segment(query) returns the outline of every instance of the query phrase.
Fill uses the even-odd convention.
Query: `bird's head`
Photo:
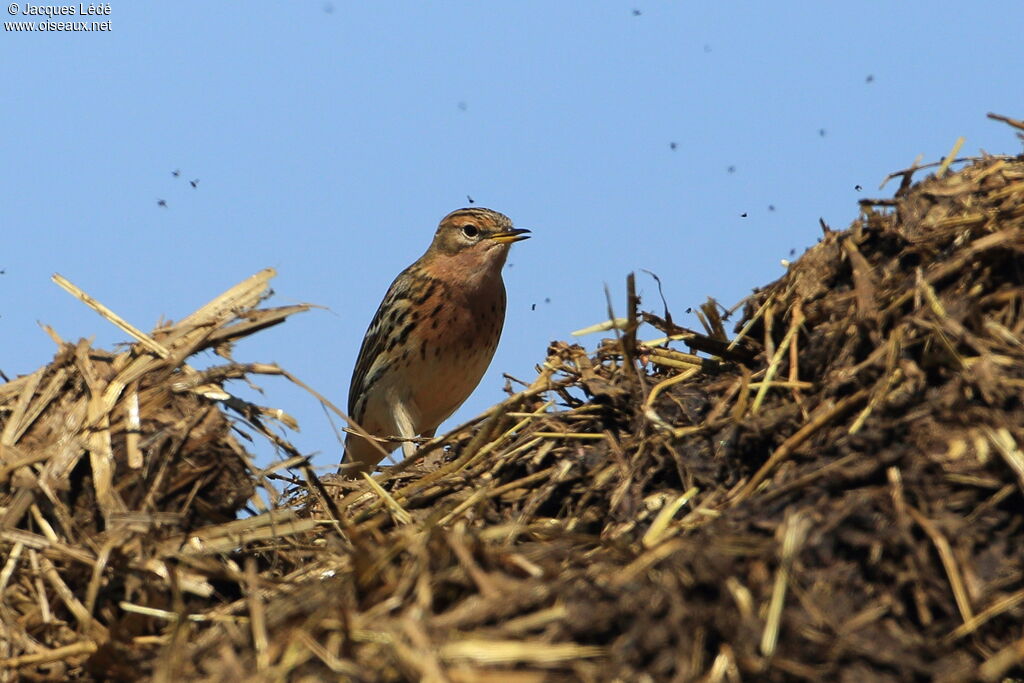
[[[512,222],[507,216],[486,208],[471,207],[456,210],[444,217],[439,224],[430,249],[440,254],[449,256],[466,255],[482,262],[493,262],[503,263],[511,244],[528,238],[531,231],[514,227]]]

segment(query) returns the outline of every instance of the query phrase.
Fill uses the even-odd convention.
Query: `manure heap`
[[[593,353],[567,342],[554,342],[530,385],[371,481],[322,480],[271,423],[292,424],[288,415],[231,397],[223,382],[263,374],[288,374],[278,366],[230,361],[230,343],[282,321],[307,307],[259,308],[272,272],[260,273],[176,324],[142,334],[65,281],[66,287],[134,337],[132,346],[116,354],[61,340],[50,365],[0,386],[0,680],[319,680],[412,681],[695,680],[1001,680],[1024,671],[1024,157],[984,157],[911,183],[917,167],[895,175],[904,181],[892,199],[862,200],[860,214],[846,231],[829,230],[777,280],[754,293],[731,334],[712,302],[702,308],[703,333],[681,328],[629,298],[620,328]],[[237,431],[271,443],[286,461],[264,470],[255,467]],[[190,356],[212,348],[229,360],[205,371],[188,366]],[[668,342],[637,337],[639,322],[657,326]]]

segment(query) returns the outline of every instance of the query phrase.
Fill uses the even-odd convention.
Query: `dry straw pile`
[[[713,304],[703,307],[704,334],[687,331],[629,301],[615,335],[591,354],[570,343],[553,343],[535,381],[472,422],[422,446],[416,457],[369,481],[322,480],[267,423],[289,417],[233,398],[223,382],[282,369],[230,362],[201,372],[186,365],[191,355],[212,347],[230,360],[229,344],[306,308],[258,309],[271,273],[256,275],[181,322],[144,334],[78,293],[137,340],[117,355],[62,341],[52,364],[0,387],[0,680],[96,679],[541,681],[546,680],[998,680],[1024,674],[1024,157],[985,157],[951,173],[949,159],[916,186],[908,168],[895,198],[865,202],[848,231],[830,230],[778,280],[752,296],[732,338]],[[287,459],[272,472],[255,470],[236,433],[271,440]],[[638,340],[640,321],[657,326],[669,340]],[[289,482],[285,499],[272,486],[274,477]]]

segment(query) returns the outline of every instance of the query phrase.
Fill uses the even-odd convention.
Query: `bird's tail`
[[[358,478],[362,472],[372,472],[375,467],[386,455],[369,440],[355,434],[348,434],[345,441],[345,453],[339,467],[339,473],[350,478]],[[389,444],[380,443],[381,447],[386,451],[393,450],[394,446],[389,449]]]

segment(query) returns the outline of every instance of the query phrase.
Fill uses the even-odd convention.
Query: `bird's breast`
[[[453,291],[441,292],[423,309],[424,314],[419,323],[420,331],[409,348],[410,383],[407,389],[420,417],[419,432],[435,428],[458,408],[473,391],[486,371],[500,338],[505,312],[505,293],[500,281],[497,287],[478,292]]]

